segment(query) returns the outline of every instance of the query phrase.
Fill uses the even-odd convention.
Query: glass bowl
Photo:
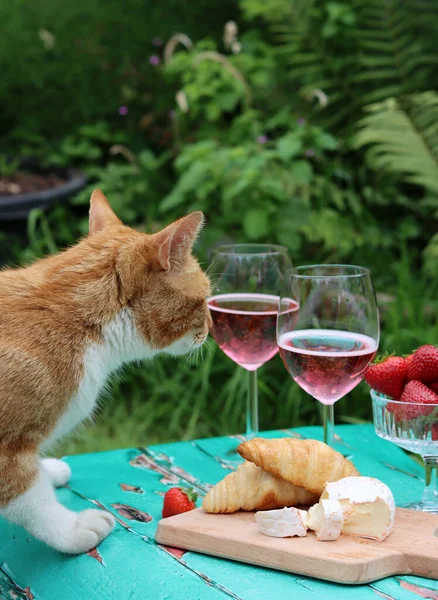
[[[424,404],[395,401],[371,389],[374,426],[376,434],[380,437],[393,443],[411,452],[418,454],[423,458],[425,470],[425,488],[421,500],[403,507],[438,514],[437,470],[438,464],[438,404]]]

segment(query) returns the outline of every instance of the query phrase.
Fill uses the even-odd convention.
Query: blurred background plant
[[[30,213],[26,228],[0,222],[1,260],[4,265],[25,263],[70,244],[87,231],[87,205],[91,189],[101,187],[124,222],[149,233],[192,210],[203,209],[209,222],[196,251],[205,265],[215,244],[240,241],[275,242],[288,246],[294,263],[349,262],[368,266],[374,275],[382,316],[382,350],[408,352],[422,343],[437,343],[438,177],[438,4],[429,0],[352,0],[346,3],[327,0],[203,0],[157,3],[81,0],[70,6],[58,0],[18,1],[0,6],[0,20],[9,24],[0,38],[1,97],[0,124],[0,171],[14,168],[21,158],[32,156],[44,164],[82,168],[90,184],[66,204]],[[243,431],[244,383],[240,370],[214,347],[198,365],[164,358],[128,369],[114,385],[96,426],[81,430],[62,450],[77,452]],[[321,422],[316,403],[291,382],[277,356],[260,371],[261,423],[263,428],[286,427]],[[345,423],[371,420],[371,405],[363,383],[339,403],[338,418]]]

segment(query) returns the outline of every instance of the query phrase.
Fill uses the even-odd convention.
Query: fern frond
[[[366,116],[359,121],[359,130],[355,137],[355,147],[368,147],[367,157],[373,167],[381,170],[399,174],[408,182],[422,186],[438,194],[438,93],[431,91],[396,99],[392,98],[366,107]]]
[[[379,0],[355,0],[359,26],[358,31],[360,51],[358,72],[353,75],[353,81],[358,84],[358,90],[366,83],[362,96],[363,104],[381,101],[389,97],[424,91],[430,88],[432,73],[438,66],[438,55],[429,51],[428,36],[418,32],[420,19],[436,20],[438,15],[432,3],[423,3],[422,11],[412,4],[412,0],[390,0],[383,2]]]
[[[290,8],[289,17],[278,19],[269,16],[279,43],[279,57],[288,66],[290,78],[301,97],[306,97],[311,89],[320,88],[328,96],[329,104],[319,115],[324,124],[347,124],[360,116],[363,106],[393,97],[426,91],[431,88],[431,82],[438,82],[438,55],[436,51],[436,41],[438,37],[438,3],[430,0],[351,0],[348,7],[353,11],[348,23],[338,24],[339,31],[336,35],[324,33],[329,14],[329,2],[325,0],[313,0],[306,5],[305,0],[284,0]],[[256,0],[244,0],[249,3]]]

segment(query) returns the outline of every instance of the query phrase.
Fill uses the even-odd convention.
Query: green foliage
[[[387,171],[405,176],[406,180],[430,190],[433,193],[438,193],[438,94],[432,91],[396,99],[392,98],[382,103],[374,104],[367,107],[367,114],[359,123],[359,132],[356,136],[355,142],[358,147],[371,145],[368,156],[371,165],[378,170]]]
[[[5,156],[0,156],[0,177],[9,177],[15,173],[20,163],[19,159],[12,160]]]
[[[342,261],[371,267],[383,316],[381,350],[403,354],[424,343],[437,343],[438,183],[438,56],[438,5],[426,0],[271,0],[228,0],[212,8],[207,0],[197,0],[188,8],[177,2],[152,8],[139,0],[129,0],[128,5],[97,0],[61,7],[60,0],[41,1],[37,9],[24,0],[14,4],[0,7],[0,19],[9,25],[0,42],[1,91],[3,102],[0,125],[4,132],[0,165],[9,165],[10,158],[33,155],[46,164],[81,167],[89,176],[89,185],[67,205],[30,213],[26,236],[2,234],[1,257],[9,263],[26,262],[70,244],[87,231],[87,206],[92,188],[101,187],[123,222],[151,233],[191,210],[204,210],[208,220],[196,251],[205,265],[214,244],[242,241],[276,242],[287,246],[295,264]],[[126,370],[122,378],[112,384],[111,399],[95,429],[84,429],[63,451],[84,451],[236,432],[244,430],[245,374],[213,345],[197,365],[165,358]],[[261,427],[268,428],[320,423],[319,406],[291,381],[277,356],[260,370]],[[343,423],[371,419],[367,387],[363,384],[337,404],[337,416]],[[222,34],[227,19],[240,19],[236,4],[247,20],[241,33],[232,25]],[[157,36],[164,39],[157,47],[151,41]]]
[[[145,2],[141,0],[80,0],[69,4],[62,0],[17,0],[12,3],[3,2],[0,6],[0,23],[7,23],[0,37],[0,94],[3,100],[0,115],[0,132],[7,132],[13,124],[25,128],[31,133],[54,137],[63,136],[84,123],[89,124],[100,118],[110,119],[114,126],[126,120],[117,113],[120,105],[130,105],[129,120],[137,120],[157,106],[157,92],[161,91],[158,104],[168,110],[172,102],[161,89],[156,65],[149,62],[152,55],[161,58],[163,41],[179,30],[197,39],[207,34],[219,38],[225,21],[236,16],[236,0],[223,0],[217,5],[205,0],[197,0],[193,3],[170,0],[165,4]]]
[[[163,178],[162,168],[167,164],[169,157],[167,153],[163,153],[158,157],[149,150],[143,150],[136,157],[124,146],[117,145],[112,147],[112,154],[122,156],[121,161],[114,160],[103,166],[93,166],[88,169],[88,173],[93,182],[78,194],[73,201],[75,205],[88,205],[91,192],[95,187],[99,187],[109,193],[112,206],[123,222],[129,225],[137,225],[139,229],[145,229],[150,232],[159,229],[159,223],[156,222],[158,201],[169,189],[169,181]],[[86,216],[81,222],[81,229],[84,234],[88,232],[88,221]]]
[[[300,256],[309,243],[319,244],[322,251],[340,258],[349,257],[354,250],[368,242],[377,247],[384,245],[384,241],[373,236],[369,230],[375,226],[372,218],[364,219],[361,201],[353,189],[345,187],[341,172],[333,171],[328,179],[326,169],[332,160],[329,155],[337,148],[337,140],[317,127],[295,124],[289,132],[272,141],[263,138],[263,144],[254,139],[232,147],[222,146],[217,142],[205,140],[185,147],[175,162],[175,167],[180,176],[175,187],[160,203],[160,211],[173,211],[182,206],[187,210],[203,210],[212,222],[208,237],[211,243],[223,241],[225,231],[229,240],[245,238],[251,241],[274,241],[287,246],[296,255]],[[312,148],[312,161],[306,158],[305,152]]]
[[[347,127],[359,116],[362,106],[388,98],[430,89],[431,82],[437,82],[438,60],[435,41],[438,35],[438,6],[432,2],[409,0],[389,0],[385,2],[378,0],[355,0],[349,3],[324,0],[279,0],[273,5],[254,0],[242,0],[242,6],[247,18],[261,16],[271,24],[275,37],[280,43],[278,54],[289,70],[291,80],[296,84],[299,96],[311,100],[318,99],[314,90],[322,90],[329,101],[327,106],[319,104],[314,109],[314,114],[331,126]]]

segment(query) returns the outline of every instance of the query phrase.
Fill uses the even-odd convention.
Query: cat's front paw
[[[93,509],[89,509],[77,514],[77,519],[68,539],[64,540],[61,549],[64,552],[72,554],[78,554],[86,552],[98,545],[101,541],[107,537],[114,527],[115,523],[114,517],[108,512]]]
[[[61,460],[53,458],[46,458],[41,461],[44,469],[48,474],[51,482],[54,487],[61,487],[65,485],[70,479],[71,475],[71,470],[68,464]]]

